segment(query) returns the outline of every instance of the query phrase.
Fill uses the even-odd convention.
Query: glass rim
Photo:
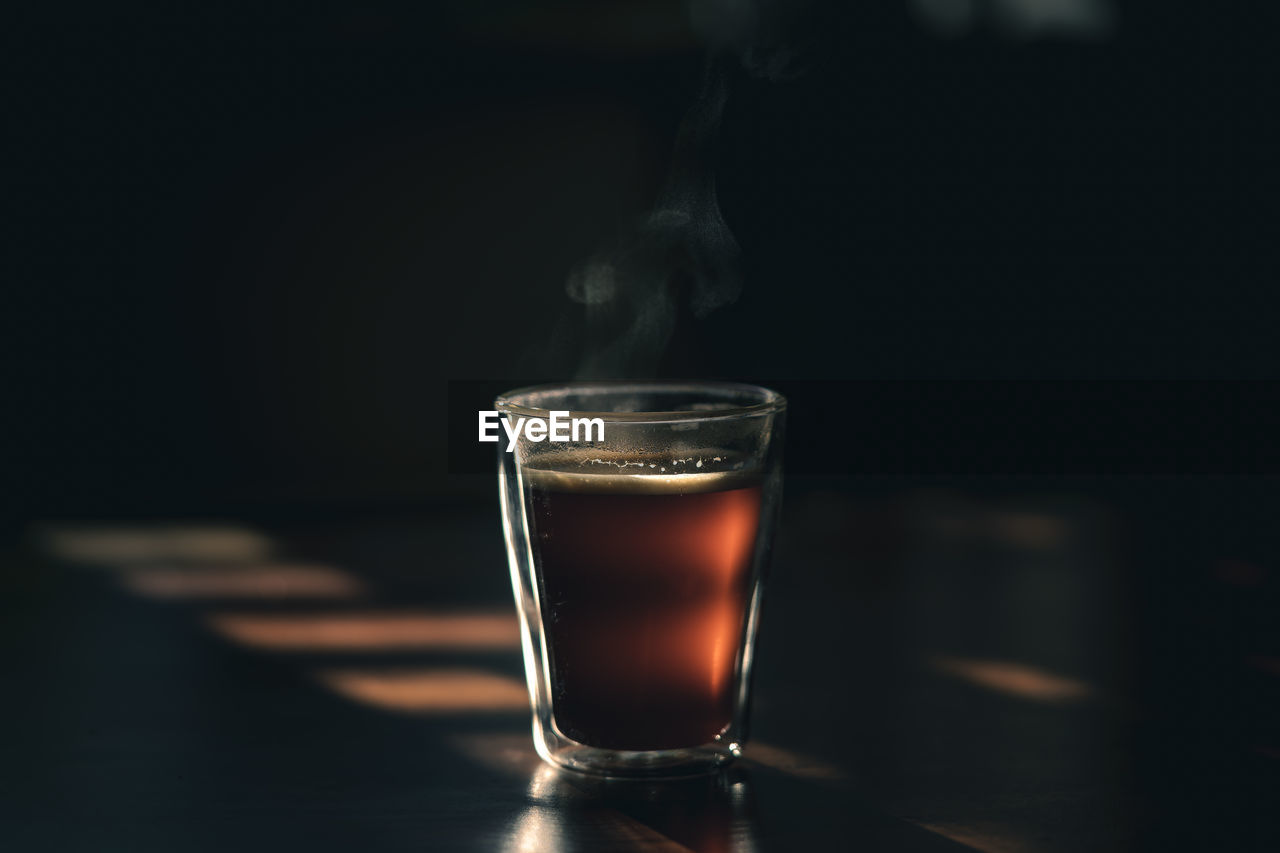
[[[572,416],[587,416],[611,422],[684,422],[719,420],[758,416],[782,412],[786,409],[786,397],[766,387],[745,383],[696,380],[582,380],[521,387],[498,395],[494,404],[498,412],[547,419],[553,410],[528,404],[527,397],[554,393],[569,394],[578,389],[601,392],[612,391],[619,393],[691,393],[737,392],[742,395],[758,397],[760,402],[743,405],[727,405],[723,408],[689,410],[601,411],[581,409],[564,409]]]

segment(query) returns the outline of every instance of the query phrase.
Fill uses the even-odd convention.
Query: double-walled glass
[[[737,758],[747,737],[752,659],[763,585],[780,497],[785,400],[775,392],[754,386],[725,383],[628,382],[540,386],[502,394],[495,406],[513,429],[524,423],[509,453],[506,434],[499,443],[500,498],[532,706],[535,747],[544,760],[566,768],[608,776],[672,777],[709,772]],[[527,430],[531,418],[550,423],[553,412],[562,412],[559,442],[539,428]]]

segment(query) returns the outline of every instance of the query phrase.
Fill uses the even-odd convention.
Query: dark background
[[[668,167],[677,126],[697,94],[705,56],[679,4],[505,3],[479,11],[464,3],[261,4],[182,12],[139,6],[42,6],[25,11],[10,32],[5,171],[8,406],[10,496],[20,517],[112,511],[199,511],[255,503],[396,501],[453,495],[440,420],[448,380],[564,378],[576,367],[576,340],[546,355],[555,321],[582,314],[563,292],[571,268],[643,217]],[[812,23],[794,28],[808,70],[778,82],[734,71],[715,164],[722,209],[744,252],[742,297],[700,321],[683,311],[659,373],[751,379],[1228,378],[1276,375],[1270,203],[1275,194],[1273,88],[1266,83],[1270,32],[1239,11],[1119,3],[1109,36],[1016,39],[989,25],[954,39],[935,35],[904,2],[819,6]],[[830,419],[858,410],[857,397],[841,393],[821,402]],[[1192,401],[1174,420],[1200,417]]]
[[[1275,34],[1245,8],[1115,2],[1116,26],[1104,36],[1016,38],[992,24],[949,38],[928,29],[905,3],[817,4],[818,21],[801,27],[805,72],[776,81],[729,66],[729,101],[714,157],[722,210],[742,249],[742,297],[701,320],[683,308],[657,374],[773,382],[792,396],[793,495],[836,493],[857,504],[920,488],[959,489],[976,500],[1019,503],[1030,493],[1084,496],[1114,517],[1118,619],[1113,679],[1151,714],[1121,749],[1139,781],[1118,822],[1175,836],[1227,825],[1243,850],[1274,767],[1255,748],[1275,744],[1276,682],[1242,672],[1243,658],[1277,654],[1274,398],[1275,379],[1275,89],[1267,77]],[[563,283],[578,262],[639,221],[658,195],[681,119],[696,97],[708,55],[678,3],[506,3],[226,4],[184,11],[129,4],[44,4],[22,10],[6,28],[4,523],[12,543],[24,542],[30,523],[54,519],[233,517],[273,523],[492,510],[492,478],[450,466],[450,382],[517,383],[572,375],[581,341],[547,331],[581,326]],[[1262,568],[1240,589],[1219,583],[1224,559]],[[853,594],[835,568],[815,581]],[[1163,824],[1186,809],[1215,817]]]

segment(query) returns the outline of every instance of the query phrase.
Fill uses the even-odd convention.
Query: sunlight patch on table
[[[529,711],[529,697],[525,684],[514,678],[481,670],[467,669],[422,669],[418,668],[374,669],[323,669],[314,674],[320,683],[347,699],[384,710],[415,714],[494,712]]]
[[[1018,837],[1002,827],[983,824],[979,825],[917,822],[918,826],[956,842],[985,853],[1040,853],[1044,848],[1025,839]]]
[[[320,565],[276,563],[206,567],[125,569],[120,578],[122,585],[132,592],[146,597],[167,600],[188,600],[238,598],[261,599],[344,599],[358,597],[366,592],[364,584],[354,575],[332,566]]]
[[[834,765],[795,751],[759,742],[748,742],[743,749],[743,754],[746,760],[793,776],[804,778],[826,780],[841,780],[846,778],[846,773]]]
[[[1094,697],[1095,689],[1082,681],[1052,673],[1042,668],[1015,662],[939,656],[933,659],[932,666],[937,671],[986,689],[1028,700],[1053,704],[1080,702]]]
[[[460,613],[439,613],[392,611],[371,611],[324,613],[287,613],[271,614],[222,612],[207,616],[207,624],[219,635],[233,642],[256,649],[279,652],[322,652],[448,650],[516,650],[520,647],[519,628],[514,614],[506,608],[501,610]]]
[[[526,777],[538,770],[542,761],[534,749],[531,734],[527,729],[519,733],[492,733],[459,735],[450,739],[450,744],[466,758],[491,770],[516,777]]]
[[[221,562],[260,561],[270,556],[273,546],[269,537],[244,526],[222,524],[142,525],[66,524],[44,524],[35,526],[34,533],[45,552],[58,559],[79,563],[115,567],[146,563]]]

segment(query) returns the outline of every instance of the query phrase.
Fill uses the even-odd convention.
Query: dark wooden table
[[[283,521],[252,527],[236,522],[50,524],[33,530],[28,546],[6,556],[3,850],[267,850],[652,851],[883,850],[1083,851],[1153,849],[1161,843],[1164,793],[1141,733],[1151,715],[1134,672],[1140,616],[1123,508],[1069,489],[997,495],[911,487],[844,488],[808,482],[790,493],[762,627],[752,739],[743,761],[718,777],[682,783],[606,783],[553,771],[534,756],[498,519],[493,506],[463,504],[378,519]],[[1249,791],[1279,756],[1261,734],[1251,740]],[[1232,850],[1250,847],[1261,831],[1239,815]],[[1257,581],[1246,564],[1227,568],[1227,584]],[[1197,839],[1204,826],[1190,820],[1174,834]],[[1159,747],[1193,757],[1190,739]]]

